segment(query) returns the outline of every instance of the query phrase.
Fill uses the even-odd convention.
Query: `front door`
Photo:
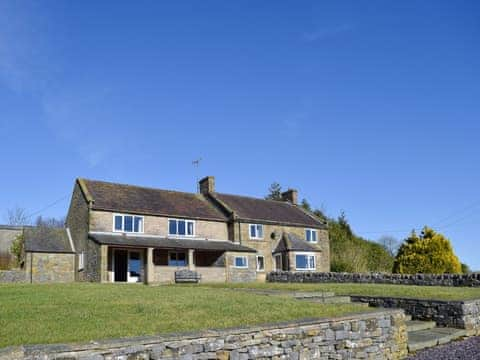
[[[114,281],[117,282],[127,282],[128,256],[128,250],[125,250],[115,249],[114,254]]]

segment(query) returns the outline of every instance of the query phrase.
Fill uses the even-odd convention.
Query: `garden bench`
[[[190,270],[180,270],[175,272],[175,282],[178,283],[198,283],[201,279],[201,275],[194,271]]]

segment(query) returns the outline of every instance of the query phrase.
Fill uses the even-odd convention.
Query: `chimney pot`
[[[288,190],[284,192],[281,194],[282,198],[283,201],[287,201],[292,203],[293,204],[297,205],[298,203],[298,191],[294,189],[288,189]]]
[[[199,181],[199,189],[201,194],[207,194],[215,192],[215,178],[212,176],[207,176]]]

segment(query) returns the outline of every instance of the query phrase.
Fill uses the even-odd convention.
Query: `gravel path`
[[[413,356],[408,358],[408,360],[480,360],[480,337],[473,337],[462,341],[454,342],[448,344],[435,347],[430,349],[426,349],[418,352]]]

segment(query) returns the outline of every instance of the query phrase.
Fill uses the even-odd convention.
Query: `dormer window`
[[[305,232],[305,240],[308,242],[313,243],[317,243],[318,239],[318,234],[317,230],[313,229],[306,229]]]
[[[175,219],[169,219],[169,235],[174,236],[195,236],[195,221],[191,220]]]
[[[250,224],[250,239],[263,239],[263,225],[261,224]]]
[[[144,217],[140,216],[120,214],[114,214],[114,232],[140,233],[143,233],[144,229]]]

